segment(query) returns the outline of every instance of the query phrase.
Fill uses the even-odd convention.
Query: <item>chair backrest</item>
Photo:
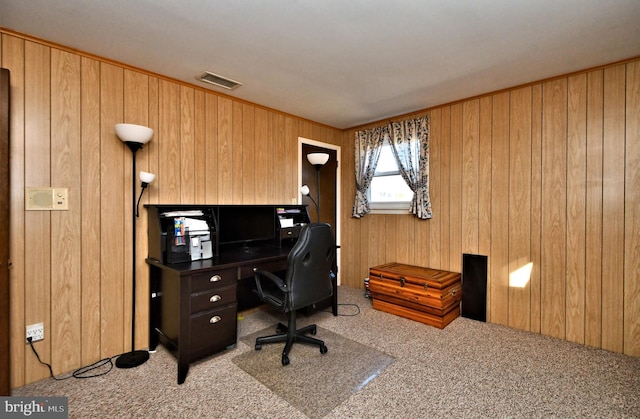
[[[321,301],[332,295],[332,283],[331,278],[333,265],[336,253],[336,247],[330,225],[325,223],[312,223],[303,227],[296,243],[288,255],[288,267],[285,281],[289,289],[287,305],[287,311],[299,309]]]

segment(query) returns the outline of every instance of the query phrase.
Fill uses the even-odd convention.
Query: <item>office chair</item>
[[[296,311],[321,301],[331,296],[333,292],[332,285],[332,278],[334,274],[331,269],[335,258],[336,248],[330,225],[325,223],[312,223],[303,227],[299,237],[288,256],[288,266],[284,280],[270,272],[254,268],[254,274],[258,296],[262,301],[271,305],[277,310],[288,314],[288,322],[287,326],[281,323],[276,326],[276,335],[257,337],[255,344],[255,349],[260,350],[263,344],[282,342],[286,342],[282,355],[282,366],[290,364],[288,355],[294,342],[313,344],[319,346],[321,354],[325,354],[328,350],[323,341],[305,335],[309,333],[315,336],[317,329],[314,324],[296,330]]]

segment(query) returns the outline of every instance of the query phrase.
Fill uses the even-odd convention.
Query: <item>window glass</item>
[[[372,182],[369,191],[369,199],[372,209],[380,209],[391,208],[386,204],[393,203],[401,203],[407,208],[413,198],[413,193],[400,174],[397,164],[394,157],[389,143],[385,142],[383,146]],[[397,205],[392,207],[396,209]]]

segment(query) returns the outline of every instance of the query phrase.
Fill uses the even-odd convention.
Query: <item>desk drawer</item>
[[[237,315],[236,304],[219,309],[204,312],[191,316],[191,351],[193,360],[217,352],[236,343],[237,331]]]
[[[297,238],[298,238],[303,227],[299,226],[295,226],[293,227],[281,228],[280,231],[280,239]]]
[[[243,266],[240,267],[240,278],[251,278],[255,276],[253,270],[255,266],[259,269],[267,271],[274,273],[281,271],[285,271],[287,268],[287,262],[286,257],[285,259],[273,261],[255,263],[255,264]]]
[[[236,303],[236,295],[237,285],[234,280],[234,284],[221,288],[217,287],[213,289],[203,291],[191,295],[191,314],[203,311],[210,310]]]
[[[236,275],[236,268],[229,268],[218,270],[213,269],[209,271],[192,274],[191,293],[196,293],[202,291],[209,290],[221,287],[224,287],[235,284],[237,280]]]

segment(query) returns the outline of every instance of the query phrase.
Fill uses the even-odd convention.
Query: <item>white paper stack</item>
[[[190,250],[191,260],[207,259],[212,257],[212,246],[209,227],[206,220],[190,218],[184,218],[185,228],[189,231],[190,243]]]

